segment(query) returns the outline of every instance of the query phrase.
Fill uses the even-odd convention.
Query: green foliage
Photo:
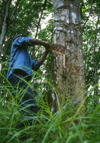
[[[100,35],[100,24],[99,13],[99,9],[100,1],[98,0],[86,0],[81,2],[82,4],[82,26],[83,34],[82,32],[83,40],[83,51],[84,59],[86,74],[86,84],[92,83],[90,85],[92,86],[98,83],[100,84],[100,80],[99,82],[100,76],[100,66],[99,62],[100,56],[100,47],[99,43]],[[94,89],[94,95],[98,96],[99,98],[100,94],[100,90],[98,86],[97,88]],[[91,99],[91,94],[90,97]]]
[[[88,103],[86,107],[84,105],[88,97],[87,95],[84,99],[84,100],[79,107],[76,106],[78,101],[77,99],[73,105],[72,106],[73,99],[69,100],[67,98],[67,102],[65,104],[65,97],[61,95],[62,99],[62,103],[60,107],[59,103],[59,98],[57,101],[58,111],[53,114],[51,113],[48,101],[47,99],[49,95],[48,95],[46,91],[44,97],[41,93],[41,89],[38,93],[38,97],[36,98],[39,108],[38,112],[35,116],[31,113],[31,116],[27,118],[34,120],[33,121],[33,125],[31,127],[29,124],[25,124],[25,128],[20,129],[20,130],[16,128],[17,122],[18,122],[20,117],[20,112],[19,114],[18,109],[21,110],[26,110],[26,108],[24,107],[20,107],[20,105],[12,99],[12,94],[7,86],[8,85],[2,85],[2,87],[0,87],[4,89],[7,96],[1,97],[0,100],[0,142],[3,143],[26,143],[30,142],[41,143],[79,143],[77,142],[84,143],[88,143],[99,142],[100,138],[100,103],[98,104],[96,108],[95,109],[93,105],[94,100],[92,100]],[[49,81],[45,79],[46,85],[47,83],[50,88],[53,88],[54,92],[58,94],[58,92],[55,88]],[[44,79],[45,78],[38,73],[36,71],[35,73],[40,80]],[[95,85],[89,92],[92,92],[97,85]],[[35,83],[30,85],[33,90]],[[84,112],[85,107],[86,109],[87,107],[87,112]],[[41,88],[45,86],[41,84]],[[88,90],[85,94],[89,95],[88,94]],[[2,74],[1,76],[5,79],[5,78]],[[9,96],[8,95],[7,91],[9,92]],[[8,97],[10,98],[8,100],[7,97]],[[6,82],[8,82],[7,79]]]

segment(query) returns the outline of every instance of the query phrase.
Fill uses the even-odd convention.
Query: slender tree
[[[10,6],[11,0],[3,0],[2,5],[0,11],[0,74],[1,72],[1,67],[2,69],[1,64],[1,52],[4,39],[7,27],[7,20]],[[0,87],[1,85],[1,75],[0,77]],[[1,90],[0,92],[1,94]]]
[[[0,56],[1,54],[1,49],[3,42],[6,30],[7,26],[8,18],[7,20],[8,16],[8,15],[10,7],[11,0],[3,0],[2,5],[0,11]]]
[[[53,49],[53,69],[52,76],[53,82],[56,88],[62,96],[65,94],[66,94],[66,98],[72,99],[75,95],[75,99],[73,102],[78,98],[81,96],[84,91],[80,91],[85,85],[84,65],[83,62],[82,42],[81,23],[80,5],[79,0],[53,0],[54,16],[54,30],[52,47]],[[52,90],[52,96],[54,104],[53,105],[51,110],[52,110],[53,113],[56,109],[57,111],[56,99],[54,92]],[[82,96],[80,100],[81,100],[82,103],[84,97]],[[61,99],[60,97],[60,101],[61,103]]]

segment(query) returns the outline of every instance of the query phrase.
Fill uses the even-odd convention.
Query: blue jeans
[[[34,97],[34,93],[32,91],[31,87],[26,83],[26,79],[24,75],[20,74],[20,72],[17,74],[13,74],[8,78],[10,79],[8,79],[12,86],[13,86],[13,90],[10,86],[10,91],[11,91],[13,96],[17,101],[19,105],[23,105],[21,107],[22,110],[18,109],[22,116],[26,118],[26,116],[29,117],[27,116],[31,116],[34,114],[32,113],[37,113],[38,107],[36,101]],[[24,107],[26,108],[23,108]]]

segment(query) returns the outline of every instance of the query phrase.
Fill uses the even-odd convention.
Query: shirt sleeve
[[[30,40],[31,37],[27,36],[29,37],[19,37],[15,40],[13,44],[18,46],[22,46],[26,45],[27,46],[31,46],[32,45],[29,40]]]
[[[39,66],[37,62],[31,58],[32,65],[32,69],[36,71],[38,70],[40,66]]]

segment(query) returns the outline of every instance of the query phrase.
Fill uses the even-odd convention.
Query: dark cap
[[[13,42],[16,38],[21,37],[22,37],[22,34],[17,35],[13,36]]]

